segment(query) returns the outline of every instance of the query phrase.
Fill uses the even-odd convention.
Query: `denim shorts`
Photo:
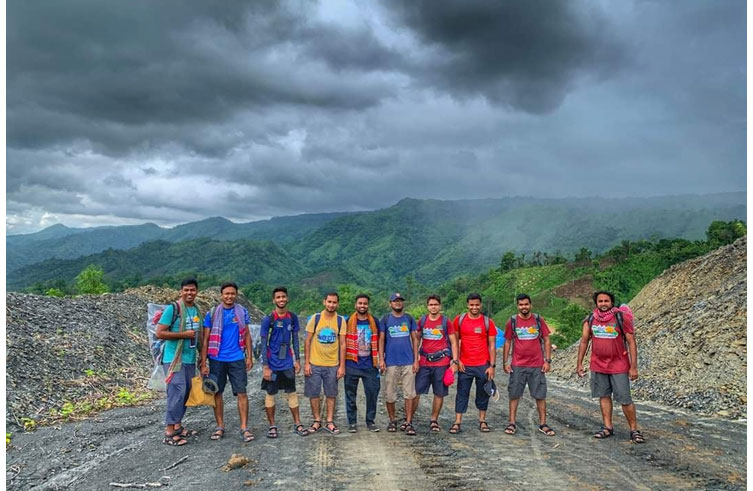
[[[323,387],[325,396],[331,398],[337,397],[338,389],[337,366],[327,367],[315,365],[311,364],[312,376],[305,376],[304,397],[315,398],[320,397],[322,387]]]

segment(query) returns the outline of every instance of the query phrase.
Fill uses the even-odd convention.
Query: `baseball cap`
[[[485,392],[489,395],[491,399],[495,402],[499,399],[500,395],[497,389],[496,385],[493,380],[489,379],[484,385],[483,388]]]
[[[203,378],[202,388],[205,393],[210,394],[216,394],[219,390],[218,383],[210,376],[208,376]]]
[[[396,301],[397,300],[405,300],[403,296],[398,292],[394,292],[390,297],[390,302]]]

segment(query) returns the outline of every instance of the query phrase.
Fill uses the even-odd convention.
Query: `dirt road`
[[[502,433],[507,420],[507,401],[503,375],[496,376],[503,394],[498,403],[491,403],[488,420],[494,431],[483,435],[476,427],[477,414],[471,403],[460,435],[447,434],[454,412],[454,390],[450,393],[440,419],[442,433],[428,432],[429,397],[422,398],[417,417],[417,437],[383,431],[387,423],[381,396],[377,422],[383,429],[377,433],[366,432],[362,420],[357,434],[347,434],[342,390],[335,418],[344,433],[335,436],[322,432],[302,438],[292,433],[292,420],[288,411],[278,407],[278,424],[282,433],[276,441],[264,438],[263,395],[258,391],[259,375],[250,377],[251,420],[257,441],[243,445],[237,433],[238,419],[234,401],[226,394],[227,437],[218,443],[207,439],[214,425],[210,408],[189,408],[186,422],[201,433],[182,448],[163,446],[160,438],[164,404],[162,400],[147,406],[109,411],[89,420],[39,429],[32,433],[14,435],[6,460],[6,485],[11,490],[46,490],[61,489],[94,490],[117,489],[109,483],[167,483],[170,488],[227,490],[290,485],[297,489],[390,489],[433,490],[450,488],[473,489],[671,489],[746,489],[746,423],[706,418],[652,404],[638,403],[639,422],[648,441],[643,445],[631,445],[622,415],[615,414],[617,437],[598,442],[590,435],[600,424],[597,405],[584,391],[550,380],[549,401],[550,423],[559,433],[551,438],[536,432],[535,408],[527,394],[520,403],[518,432],[514,437]],[[250,458],[248,466],[227,472],[220,469],[235,452]],[[307,400],[301,396],[304,423],[311,421]],[[163,470],[185,456],[189,457],[172,469]]]

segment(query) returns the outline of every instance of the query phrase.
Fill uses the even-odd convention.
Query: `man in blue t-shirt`
[[[418,350],[420,339],[417,325],[413,317],[403,311],[404,307],[404,297],[398,292],[391,294],[390,301],[391,313],[382,317],[379,327],[379,349],[380,369],[386,373],[385,377],[386,393],[385,399],[390,421],[387,428],[387,432],[396,432],[397,426],[395,405],[397,398],[397,385],[400,380],[405,402],[405,421],[400,425],[400,429],[408,435],[417,435],[412,423],[412,405],[416,396],[415,387],[415,375],[419,368],[419,355]]]
[[[260,332],[261,336],[261,349],[263,364],[263,378],[260,387],[267,392],[265,399],[265,410],[270,425],[267,434],[267,438],[278,438],[278,429],[275,423],[275,396],[281,388],[287,394],[289,407],[294,421],[294,431],[300,436],[308,436],[308,431],[300,422],[298,397],[296,392],[295,375],[300,372],[300,356],[299,337],[300,325],[297,315],[288,310],[288,292],[284,286],[275,287],[272,293],[275,309],[262,320]]]
[[[237,398],[237,403],[240,419],[240,432],[243,442],[249,442],[255,439],[248,426],[247,372],[253,367],[252,344],[249,327],[250,322],[248,311],[236,302],[238,287],[234,282],[222,283],[220,288],[222,303],[212,308],[206,315],[204,322],[204,333],[201,354],[201,374],[210,376],[217,384],[218,390],[214,397],[215,401],[214,413],[217,427],[209,439],[218,440],[225,435],[223,394],[227,380],[230,380],[233,393]]]
[[[167,383],[167,394],[164,443],[175,446],[181,446],[188,443],[185,437],[195,435],[197,431],[185,429],[181,424],[186,408],[185,404],[191,390],[191,379],[195,376],[197,335],[200,328],[200,320],[198,307],[194,303],[198,290],[198,283],[194,278],[184,280],[181,284],[180,299],[177,303],[168,305],[163,312],[156,329],[156,337],[165,341],[162,361]]]
[[[369,312],[370,297],[365,294],[360,294],[356,297],[355,312],[348,318],[346,333],[346,360],[344,384],[346,399],[346,410],[349,426],[349,432],[353,433],[357,432],[357,411],[356,398],[359,379],[363,381],[364,390],[366,398],[366,414],[365,419],[368,430],[376,432],[380,430],[375,423],[377,399],[380,390],[378,345],[379,323]]]

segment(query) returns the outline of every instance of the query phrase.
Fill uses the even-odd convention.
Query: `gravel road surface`
[[[107,411],[87,420],[40,428],[32,433],[14,435],[6,457],[6,485],[10,490],[115,490],[111,483],[160,483],[169,488],[231,490],[289,485],[297,489],[389,489],[432,490],[452,488],[473,489],[673,489],[746,489],[746,422],[707,418],[656,404],[638,403],[638,418],[648,443],[641,445],[630,444],[623,415],[615,413],[616,437],[598,442],[591,435],[600,425],[597,402],[581,389],[549,378],[549,422],[558,432],[551,438],[538,433],[535,408],[527,393],[521,401],[517,435],[509,436],[502,431],[507,421],[506,375],[496,376],[503,395],[497,403],[491,402],[488,420],[493,432],[484,435],[478,431],[476,411],[472,403],[459,435],[447,434],[454,412],[454,387],[440,415],[441,433],[432,433],[427,429],[431,395],[423,397],[417,415],[417,436],[385,432],[387,419],[381,395],[377,422],[383,430],[377,433],[366,432],[361,415],[357,434],[347,433],[342,388],[338,400],[336,421],[344,432],[336,436],[322,432],[302,438],[292,433],[292,420],[283,399],[278,400],[278,422],[281,432],[277,440],[267,439],[259,372],[256,366],[249,382],[251,421],[256,440],[244,445],[238,434],[238,416],[232,396],[227,390],[225,407],[228,432],[219,443],[208,439],[214,425],[210,408],[189,408],[185,423],[201,432],[182,448],[161,444],[164,399],[145,406]],[[247,466],[228,471],[221,470],[234,453],[249,458]],[[310,423],[309,401],[300,395],[303,423]],[[302,394],[302,377],[297,386]],[[366,408],[362,399],[358,408]]]

